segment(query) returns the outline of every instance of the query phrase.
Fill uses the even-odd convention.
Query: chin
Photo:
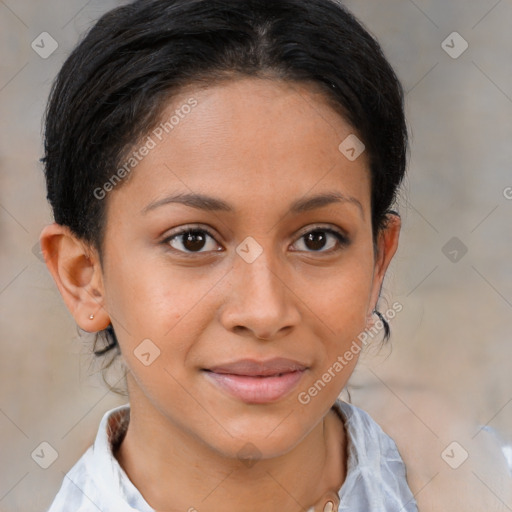
[[[291,451],[300,441],[300,436],[287,433],[279,436],[275,436],[271,439],[264,434],[255,432],[253,436],[246,432],[245,437],[231,438],[227,440],[211,440],[211,447],[221,456],[235,461],[240,464],[242,468],[245,467],[249,469],[256,465],[258,461],[273,459],[284,455]]]
[[[213,430],[209,429],[203,438],[204,442],[223,457],[240,460],[242,462],[247,459],[248,468],[251,460],[270,459],[284,455],[290,451],[305,438],[314,425],[309,426],[300,424],[292,413],[288,416],[291,421],[286,421],[286,415],[281,412],[277,416],[257,419],[249,418],[243,419],[239,417],[232,422],[226,419],[221,426]]]

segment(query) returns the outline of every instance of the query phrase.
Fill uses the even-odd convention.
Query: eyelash
[[[191,251],[188,252],[176,249],[170,246],[171,241],[190,232],[197,232],[205,234],[216,241],[214,236],[210,232],[209,230],[202,227],[187,227],[165,238],[161,243],[173,253],[178,253],[187,257],[195,257],[201,254],[207,254],[212,251]],[[333,235],[336,239],[339,245],[326,251],[295,251],[298,252],[305,252],[309,254],[331,254],[340,250],[349,245],[350,241],[347,236],[331,228],[317,226],[302,233],[296,240],[299,240],[311,233],[318,232],[327,233]],[[214,251],[212,252],[222,252],[220,251]]]

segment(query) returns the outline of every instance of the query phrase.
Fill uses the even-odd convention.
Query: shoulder
[[[343,420],[347,439],[347,450],[348,454],[346,479],[340,491],[340,510],[344,510],[372,512],[380,512],[400,510],[404,512],[416,512],[417,508],[415,500],[409,487],[407,481],[406,469],[395,442],[381,428],[368,413],[351,404],[338,400],[335,404],[335,409]]]
[[[95,504],[97,491],[88,473],[88,469],[91,460],[93,447],[91,445],[88,449],[68,472],[63,479],[61,486],[50,507],[46,512],[69,512],[71,509],[74,512],[80,512],[97,511],[98,509]]]
[[[346,432],[348,439],[348,447],[354,451],[357,455],[361,463],[365,461],[370,462],[389,460],[396,461],[403,465],[402,459],[395,443],[382,429],[367,412],[354,405],[338,400],[336,404],[344,422]]]
[[[400,400],[392,401],[386,400],[388,391],[377,386],[358,393],[358,398],[396,442],[407,467],[409,485],[417,495],[419,509],[426,512],[443,512],[447,510],[505,510],[504,504],[512,503],[512,474],[507,464],[506,451],[491,429],[482,427],[443,395],[427,389],[416,389],[397,384],[392,387],[400,396]]]
[[[98,510],[116,510],[116,512],[125,512],[135,510],[130,506],[130,502],[142,501],[133,485],[128,480],[113,454],[113,449],[122,438],[129,420],[129,405],[127,404],[107,411],[103,416],[94,442],[66,474],[59,490],[47,512],[98,512]],[[150,510],[146,504],[146,508],[141,506],[140,510]]]

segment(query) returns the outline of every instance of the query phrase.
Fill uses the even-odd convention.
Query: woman
[[[417,511],[397,446],[365,412],[338,399],[354,368],[369,329],[389,331],[387,319],[395,309],[379,313],[377,305],[384,277],[398,244],[401,218],[391,208],[405,172],[407,138],[401,86],[377,43],[346,10],[333,0],[147,0],[133,2],[102,17],[66,61],[54,86],[47,111],[44,159],[48,193],[56,221],[41,233],[41,245],[48,266],[71,313],[82,330],[99,333],[107,345],[95,354],[119,353],[125,365],[130,404],[105,413],[94,444],[67,475],[49,511],[78,510],[298,511],[302,510]]]

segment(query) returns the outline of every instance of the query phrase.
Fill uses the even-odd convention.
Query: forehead
[[[340,144],[349,137],[354,137],[354,130],[330,105],[323,93],[309,85],[265,79],[244,78],[225,82],[207,88],[190,86],[184,89],[167,104],[158,122],[134,149],[139,155],[128,154],[126,159],[138,160],[130,171],[129,183],[119,189],[123,191],[119,196],[130,197],[131,205],[143,207],[163,194],[171,191],[220,194],[248,206],[247,200],[275,202],[277,196],[284,200],[286,196],[297,198],[307,193],[325,191],[335,188],[340,192],[357,197],[365,208],[369,205],[369,172],[365,153],[351,162],[340,149]],[[114,202],[120,199],[114,193],[110,199]]]

